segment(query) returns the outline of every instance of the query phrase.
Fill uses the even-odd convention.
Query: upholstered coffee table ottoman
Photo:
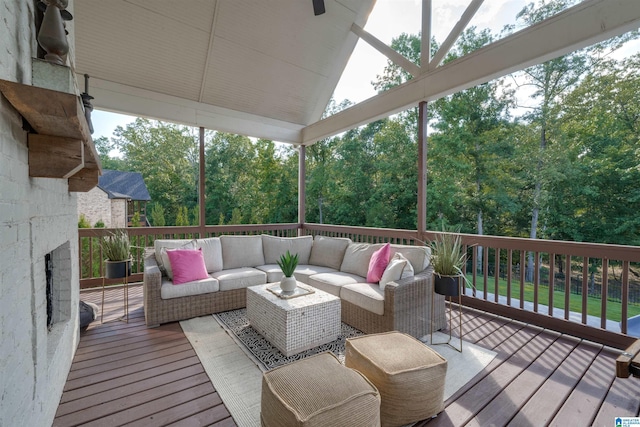
[[[360,373],[342,365],[332,353],[324,352],[263,373],[261,397],[261,425],[269,427],[278,426],[282,427],[297,426],[318,427],[322,426],[333,427],[337,425],[355,427],[360,426],[365,427],[380,426],[380,397],[375,387]]]
[[[444,410],[444,390],[447,362],[444,358],[421,342],[411,336],[397,332],[389,332],[346,339],[345,366],[358,370],[370,380],[378,389],[381,397],[381,426],[399,426],[429,418]]]

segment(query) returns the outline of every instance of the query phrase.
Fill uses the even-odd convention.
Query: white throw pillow
[[[168,255],[166,250],[177,249],[196,249],[195,241],[177,240],[164,242],[172,242],[170,243],[166,243],[160,247],[160,254],[162,261],[162,267],[165,271],[167,277],[173,280],[173,273]]]
[[[414,270],[410,262],[400,253],[396,253],[391,259],[380,280],[379,285],[381,290],[384,290],[387,283],[399,280],[404,278],[414,276]]]

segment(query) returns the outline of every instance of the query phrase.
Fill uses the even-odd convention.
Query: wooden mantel
[[[69,192],[86,192],[98,185],[98,178],[101,173],[101,163],[90,133],[79,96],[73,94],[0,79],[0,91],[36,132],[28,134],[29,154],[29,176],[40,177],[68,179]]]

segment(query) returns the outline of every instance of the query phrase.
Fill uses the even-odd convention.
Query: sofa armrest
[[[157,312],[157,308],[158,302],[161,298],[162,273],[157,263],[154,250],[152,248],[146,250],[144,260],[143,286],[144,290],[144,309],[146,321],[148,326],[157,326],[158,323],[155,319]]]
[[[393,329],[406,332],[418,338],[430,333],[433,320],[433,331],[438,330],[445,326],[446,319],[445,312],[444,297],[433,293],[433,267],[430,265],[424,270],[411,277],[388,283],[385,287],[385,295],[384,310],[385,316],[390,313],[393,317],[392,324]]]

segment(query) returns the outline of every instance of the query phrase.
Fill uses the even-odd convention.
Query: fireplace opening
[[[43,284],[41,289],[45,290],[46,319],[46,326],[49,333],[60,322],[64,322],[70,319],[71,311],[71,282],[72,274],[70,242],[66,243],[56,248],[50,252],[44,255],[44,271]],[[45,315],[43,305],[41,313],[43,320]]]
[[[46,285],[46,303],[47,325],[47,329],[50,331],[53,324],[53,263],[52,258],[50,253],[45,255],[45,263]]]

